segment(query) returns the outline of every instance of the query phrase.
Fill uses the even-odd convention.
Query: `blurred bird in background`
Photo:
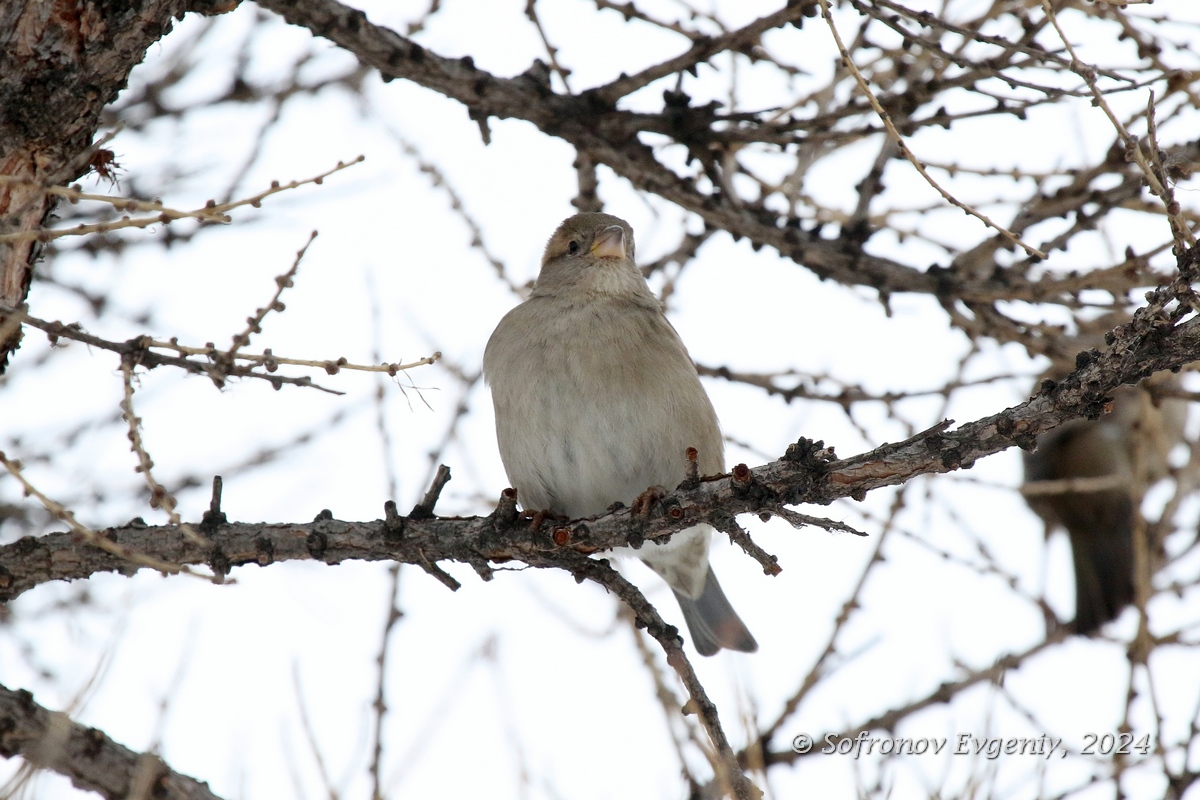
[[[486,346],[482,369],[493,394],[498,444],[505,470],[525,511],[548,511],[574,519],[600,514],[616,501],[631,505],[651,487],[675,488],[687,476],[686,448],[696,447],[702,476],[724,472],[723,440],[715,412],[686,349],[634,262],[634,234],[626,221],[603,213],[580,213],[564,221],[549,239],[532,295],[502,318]],[[675,534],[666,544],[648,542],[634,554],[666,581],[676,595],[697,652],[710,656],[722,648],[752,653],[758,644],[727,600],[708,562],[711,527],[703,523]]]
[[[1025,496],[1029,505],[1046,523],[1049,531],[1057,526],[1067,530],[1073,554],[1076,596],[1074,631],[1086,636],[1117,616],[1135,597],[1134,528],[1137,502],[1145,488],[1167,475],[1169,451],[1183,440],[1187,403],[1169,393],[1179,388],[1178,377],[1168,372],[1154,374],[1136,386],[1121,386],[1114,392],[1111,412],[1097,419],[1075,419],[1038,437],[1035,452],[1025,454]],[[1061,378],[1073,369],[1073,361],[1056,363],[1042,378]],[[1089,337],[1079,340],[1079,351],[1096,345],[1099,340]]]

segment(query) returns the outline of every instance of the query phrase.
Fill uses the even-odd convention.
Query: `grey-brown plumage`
[[[1025,455],[1025,478],[1027,485],[1042,481],[1089,479],[1109,485],[1090,491],[1065,491],[1026,495],[1030,506],[1051,526],[1061,526],[1068,532],[1073,554],[1076,595],[1075,632],[1087,635],[1114,618],[1134,600],[1133,497],[1139,470],[1146,485],[1167,475],[1170,448],[1182,440],[1187,405],[1180,399],[1156,399],[1150,389],[1174,386],[1176,379],[1168,373],[1159,373],[1146,380],[1141,387],[1124,386],[1115,391],[1112,411],[1096,420],[1076,419],[1039,437],[1035,451]]]
[[[528,299],[504,316],[489,340],[484,357],[484,375],[492,391],[499,449],[509,479],[524,509],[552,511],[574,519],[596,515],[618,500],[628,505],[651,486],[675,487],[686,477],[686,448],[697,447],[701,474],[723,472],[723,441],[715,413],[686,349],[635,265],[633,232],[626,222],[608,214],[584,213],[566,219],[549,239],[536,285]],[[702,524],[675,534],[667,544],[647,543],[635,554],[667,581],[678,599],[696,649],[706,656],[725,648],[750,652],[758,646],[723,594],[707,560],[711,527]]]

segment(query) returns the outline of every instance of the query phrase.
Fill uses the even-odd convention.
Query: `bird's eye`
[[[578,252],[580,248],[579,242],[573,240],[568,243],[568,254],[574,254]]]

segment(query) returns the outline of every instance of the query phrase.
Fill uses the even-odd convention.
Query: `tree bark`
[[[125,3],[108,0],[0,0],[0,233],[38,231],[54,213],[55,199],[42,190],[45,186],[73,181],[92,169],[94,153],[90,149],[102,111],[126,85],[132,68],[141,62],[148,48],[171,30],[174,21],[189,11],[210,15],[232,10],[240,0],[134,0]],[[0,305],[17,308],[25,302],[42,245],[36,238],[0,244]],[[0,314],[0,374],[6,369],[10,355],[21,343],[21,326],[7,315]]]
[[[171,770],[156,755],[132,751],[119,744],[97,729],[83,726],[70,720],[66,714],[49,710],[36,703],[28,691],[10,689],[0,684],[0,757],[22,756],[32,766],[51,769],[69,778],[75,786],[114,800],[136,797],[149,797],[176,800],[220,800],[204,783]]]

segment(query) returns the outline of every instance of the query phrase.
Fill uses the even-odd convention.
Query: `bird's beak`
[[[612,225],[601,230],[597,235],[590,252],[599,258],[611,258],[622,259],[626,258],[625,243],[625,236],[623,228],[618,225]]]

